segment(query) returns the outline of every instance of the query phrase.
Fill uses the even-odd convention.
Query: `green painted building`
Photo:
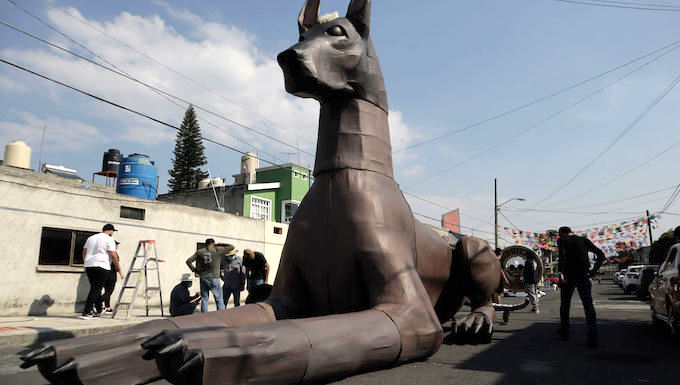
[[[263,219],[283,223],[289,223],[296,211],[299,205],[311,186],[310,169],[290,163],[281,165],[256,169],[255,184],[248,184],[244,193],[243,206],[243,215],[250,218]]]

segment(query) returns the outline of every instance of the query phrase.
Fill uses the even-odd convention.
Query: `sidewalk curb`
[[[75,337],[81,337],[106,333],[116,332],[148,320],[140,320],[138,321],[129,321],[115,325],[89,325],[86,327],[64,327],[59,329],[40,327],[12,327],[8,330],[3,330],[0,334],[0,348],[26,347],[49,341]]]

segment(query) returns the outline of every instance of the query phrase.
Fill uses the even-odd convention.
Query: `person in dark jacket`
[[[246,269],[247,289],[249,292],[259,285],[268,284],[268,279],[270,268],[266,259],[261,252],[255,252],[249,249],[244,249],[244,258],[243,265]]]
[[[525,291],[532,305],[532,312],[538,314],[540,313],[539,306],[539,300],[538,289],[537,285],[540,279],[538,269],[537,262],[533,259],[527,258],[525,262],[523,273],[524,282],[525,286]]]
[[[171,293],[170,310],[171,317],[174,317],[193,314],[199,302],[201,301],[200,294],[196,293],[195,295],[191,296],[188,289],[194,284],[190,273],[182,274],[182,278],[180,283],[174,287]]]
[[[237,251],[232,245],[227,245],[230,247],[222,257],[220,267],[221,273],[221,277],[223,281],[223,301],[224,299],[225,309],[229,299],[233,294],[234,300],[234,307],[240,306],[240,295],[245,286],[245,275],[242,258],[236,255]]]
[[[560,227],[559,232],[558,246],[559,254],[559,262],[561,298],[560,314],[561,324],[559,331],[560,336],[566,341],[569,337],[569,315],[571,298],[576,288],[583,304],[588,328],[588,346],[593,347],[597,346],[598,336],[595,311],[592,299],[590,278],[597,273],[605,258],[605,254],[587,238],[576,236],[569,227]],[[590,268],[590,263],[588,252],[594,253],[597,257],[596,261],[592,270]]]

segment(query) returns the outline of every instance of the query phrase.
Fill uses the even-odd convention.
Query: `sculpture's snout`
[[[317,76],[314,63],[312,63],[300,48],[294,47],[282,52],[277,56],[277,60],[284,73],[285,85],[287,92],[305,97],[307,92],[311,91],[317,82]]]

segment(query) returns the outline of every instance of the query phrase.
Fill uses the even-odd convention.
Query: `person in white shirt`
[[[112,237],[114,231],[117,231],[112,224],[106,224],[103,228],[101,233],[90,236],[87,240],[83,249],[83,257],[86,273],[90,284],[90,288],[83,312],[80,318],[88,320],[98,316],[102,310],[102,290],[105,284],[107,277],[110,272],[112,263],[122,279],[123,278],[122,271],[120,267],[114,239]]]

